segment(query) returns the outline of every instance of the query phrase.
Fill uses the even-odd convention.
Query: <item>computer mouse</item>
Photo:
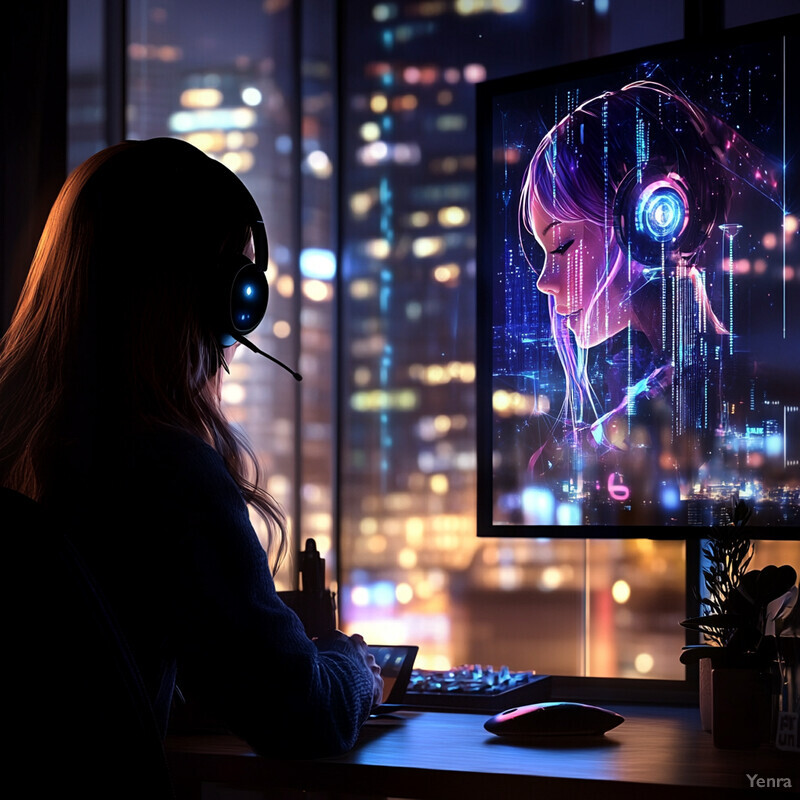
[[[609,710],[596,706],[573,702],[554,701],[531,704],[508,709],[493,716],[484,723],[486,730],[499,736],[558,736],[601,735],[621,724],[625,720],[622,716]]]

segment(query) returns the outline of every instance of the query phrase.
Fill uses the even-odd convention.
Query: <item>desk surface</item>
[[[714,747],[710,735],[701,730],[697,708],[620,706],[608,705],[626,718],[624,723],[601,737],[576,742],[516,743],[491,735],[483,727],[487,714],[403,711],[390,718],[369,721],[353,751],[338,757],[312,760],[282,761],[256,756],[244,741],[228,736],[183,735],[167,737],[167,756],[178,784],[190,780],[252,788],[278,787],[323,792],[352,792],[357,785],[360,794],[433,800],[493,798],[565,797],[664,798],[758,797],[748,775],[764,779],[762,786],[778,786],[793,794],[800,788],[800,760],[795,754],[764,746],[756,750],[722,750]]]

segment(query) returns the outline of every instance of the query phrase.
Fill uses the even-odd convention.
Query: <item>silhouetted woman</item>
[[[53,207],[0,353],[0,483],[41,503],[70,537],[110,603],[138,665],[161,732],[165,734],[177,678],[183,692],[261,752],[294,755],[330,755],[351,748],[383,686],[379,671],[360,636],[337,635],[323,645],[309,640],[299,619],[276,596],[267,549],[278,564],[287,550],[282,510],[264,489],[254,453],[226,419],[220,406],[221,381],[237,343],[226,329],[231,277],[261,249],[258,260],[266,268],[266,238],[252,198],[236,175],[195,148],[179,140],[159,139],[119,144],[95,154],[70,175]],[[270,547],[263,547],[249,518],[250,509],[265,522]]]

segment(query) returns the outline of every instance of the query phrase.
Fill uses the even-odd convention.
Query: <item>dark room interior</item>
[[[3,28],[3,191],[0,281],[0,528],[13,543],[6,569],[26,586],[7,604],[20,708],[10,765],[20,762],[24,797],[172,798],[176,800],[437,800],[509,797],[719,798],[794,795],[800,786],[800,327],[800,69],[797,0],[143,0],[51,0],[10,5]],[[113,604],[95,584],[77,533],[7,466],[11,424],[4,385],[32,261],[46,257],[48,216],[67,178],[112,144],[162,138],[182,140],[236,174],[254,208],[244,255],[270,298],[262,323],[214,344],[216,401],[229,426],[251,443],[259,491],[224,462],[240,487],[249,542],[273,557],[272,512],[286,534],[287,556],[267,580],[268,592],[324,655],[332,637],[355,642],[383,677],[383,697],[360,722],[355,744],[286,755],[302,723],[275,715],[263,735],[225,705],[250,692],[246,681],[209,699],[173,665],[166,730],[157,730],[164,689],[139,673],[134,652],[108,652],[106,639],[121,640]],[[126,419],[102,402],[80,413],[100,435],[104,462],[93,467],[107,538],[147,517],[148,498],[115,504],[128,457],[112,445]],[[153,197],[152,211],[180,253],[205,186],[201,179],[170,223],[170,197]],[[126,254],[107,279],[124,296],[136,282],[126,269],[155,267]],[[296,691],[279,664],[251,702]],[[99,382],[117,351],[116,331],[106,330],[96,367]],[[217,652],[206,671],[236,678],[238,668]],[[85,737],[98,706],[115,724]],[[202,510],[209,489],[199,484],[181,499]],[[115,559],[137,565],[134,548],[122,543]],[[119,688],[120,659],[134,668]],[[63,586],[89,579],[77,597]],[[204,437],[224,457],[223,439]]]

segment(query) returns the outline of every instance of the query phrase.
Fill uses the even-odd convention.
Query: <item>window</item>
[[[195,3],[129,0],[125,17],[127,49],[125,62],[126,138],[141,139],[162,136],[181,137],[227,165],[242,178],[264,213],[270,245],[270,303],[266,320],[252,336],[255,344],[303,373],[302,389],[280,368],[247,350],[238,352],[222,396],[231,419],[246,428],[268,480],[267,487],[287,511],[292,530],[314,538],[334,567],[332,539],[333,467],[332,431],[333,244],[331,47],[322,27],[303,26],[299,6],[290,2],[254,3],[245,0],[207,4],[200,14]],[[104,41],[113,36],[99,0],[82,0],[70,3],[70,167],[106,145],[106,90],[108,82],[123,79],[103,63]],[[295,579],[293,564],[288,561],[276,579],[279,588],[290,588]],[[303,13],[313,14],[312,4],[306,2]],[[311,32],[301,39],[298,34],[301,27]]]
[[[238,171],[263,210],[270,240],[271,307],[254,341],[305,375],[300,385],[274,365],[248,352],[238,354],[224,402],[255,443],[272,492],[288,511],[297,549],[308,536],[316,539],[337,589],[342,625],[376,643],[419,643],[419,666],[431,668],[469,662],[558,674],[680,678],[685,559],[683,542],[477,540],[475,533],[474,315],[475,215],[474,87],[482,79],[682,37],[682,10],[623,0],[547,3],[531,0],[332,3],[327,0],[230,0],[225,3],[128,0],[126,20],[126,135],[131,138],[180,135]],[[108,72],[103,62],[107,36],[100,0],[71,1],[70,166],[106,144]],[[278,576],[279,589],[293,584],[291,563]],[[785,544],[765,559],[789,561]]]
[[[430,669],[472,662],[552,674],[677,678],[684,674],[677,657],[684,637],[677,623],[684,610],[684,548],[681,542],[632,542],[476,540],[475,516],[474,300],[475,284],[475,83],[490,78],[524,71],[639,43],[631,30],[623,42],[610,34],[633,21],[571,4],[508,3],[504,4],[454,3],[454,8],[426,14],[422,4],[347,5],[343,36],[366,43],[343,63],[344,105],[349,111],[344,124],[342,306],[343,425],[342,516],[343,610],[346,623],[372,640],[412,641],[421,646],[417,664]],[[680,15],[644,27],[669,39],[683,35]]]
[[[607,541],[477,540],[475,517],[474,297],[475,293],[475,83],[481,80],[683,37],[683,17],[673,6],[660,8],[614,3],[397,3],[345,4],[340,37],[360,46],[342,51],[341,399],[341,606],[348,629],[361,631],[368,640],[419,644],[418,666],[437,669],[471,662],[551,674],[682,679],[685,671],[678,658],[685,636],[678,623],[686,614],[686,556],[684,543],[646,540]]]

